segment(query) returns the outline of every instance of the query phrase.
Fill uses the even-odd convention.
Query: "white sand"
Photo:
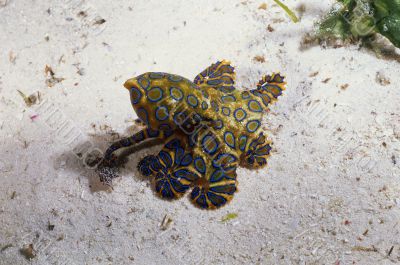
[[[306,9],[300,24],[293,24],[277,5],[268,0],[266,10],[257,9],[263,1],[114,1],[51,1],[32,1],[0,0],[0,156],[0,264],[368,264],[400,264],[400,143],[400,65],[397,61],[379,59],[369,52],[352,47],[335,49],[312,48],[304,51],[299,50],[301,39],[317,19],[329,9],[333,1],[304,1]],[[266,118],[265,124],[274,143],[274,152],[266,169],[255,171],[238,169],[239,191],[229,205],[215,212],[196,209],[186,197],[174,202],[160,200],[136,170],[137,161],[146,154],[155,152],[157,148],[143,150],[132,156],[116,181],[112,193],[100,189],[96,174],[83,166],[72,150],[81,147],[87,141],[103,151],[113,139],[110,132],[126,135],[139,128],[131,121],[137,117],[131,108],[128,95],[122,84],[126,79],[146,71],[163,71],[179,74],[190,78],[218,59],[229,59],[237,68],[239,89],[253,88],[261,75],[273,71],[280,71],[287,76],[288,89]],[[40,91],[42,105],[27,107],[18,93],[17,88],[28,95]],[[50,88],[46,84],[45,65],[51,66],[56,76],[66,79]],[[37,256],[29,261],[19,252],[27,244],[33,244]],[[387,77],[391,83],[384,87],[376,82],[377,71]],[[173,221],[164,232],[159,225],[167,214]],[[68,134],[67,128],[80,133],[74,142],[65,140]],[[237,213],[238,217],[224,223],[220,220],[229,213]],[[254,61],[254,56],[265,56],[265,63]],[[284,1],[291,7],[297,7],[298,1]],[[57,129],[62,122],[69,122],[65,128]],[[274,28],[274,33],[266,30],[268,23]],[[56,115],[49,119],[49,111],[55,111]],[[86,16],[77,14],[86,9]],[[49,223],[55,227],[49,231]]]

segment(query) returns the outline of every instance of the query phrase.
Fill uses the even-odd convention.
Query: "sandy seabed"
[[[373,53],[355,46],[325,49],[318,46],[300,50],[301,39],[330,8],[334,1],[301,1],[305,8],[300,23],[295,24],[271,1],[266,2],[266,9],[259,8],[263,1],[126,1],[34,1],[0,0],[0,264],[318,264],[400,264],[400,89],[400,64],[395,60],[378,59]],[[148,181],[139,176],[136,166],[139,159],[156,151],[158,147],[142,150],[131,156],[111,190],[101,187],[95,171],[83,166],[81,157],[75,154],[90,147],[104,150],[110,142],[137,130],[136,115],[131,109],[128,92],[121,86],[126,79],[147,71],[169,72],[192,78],[210,64],[221,59],[230,60],[237,70],[237,89],[252,89],[263,74],[278,70],[286,76],[289,87],[262,123],[274,144],[268,168],[256,171],[240,168],[238,172],[239,190],[230,204],[218,210],[206,211],[195,208],[187,197],[172,202],[159,199],[152,190]],[[33,94],[39,97],[33,105],[27,106],[17,89],[28,96]],[[300,5],[299,1],[284,1],[293,9]],[[67,137],[73,131],[75,136],[74,141]]]

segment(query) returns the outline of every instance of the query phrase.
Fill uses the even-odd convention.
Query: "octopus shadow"
[[[91,192],[107,191],[109,192],[113,190],[112,186],[100,182],[98,167],[101,165],[103,155],[105,151],[112,143],[121,139],[118,137],[113,137],[108,134],[93,134],[85,141],[80,142],[71,149],[59,155],[54,163],[54,169],[65,168],[77,175],[83,176],[88,179],[89,187]],[[148,150],[149,147],[155,147],[161,143],[158,141],[150,140],[140,144],[122,149],[116,152],[118,158],[115,169],[118,175],[114,182],[117,182],[120,177],[127,175],[133,175],[138,181],[148,181],[148,179],[142,176],[137,169],[137,165],[141,159],[149,153]],[[146,148],[146,154],[144,151]]]

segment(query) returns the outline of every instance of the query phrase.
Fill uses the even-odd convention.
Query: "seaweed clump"
[[[359,41],[367,46],[371,46],[379,34],[384,36],[395,46],[400,48],[400,0],[338,0],[338,2],[329,14],[319,23],[317,32],[315,38],[319,40],[340,40],[346,42],[354,43]]]

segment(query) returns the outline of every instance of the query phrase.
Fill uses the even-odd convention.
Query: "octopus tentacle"
[[[104,157],[104,163],[111,165],[115,165],[114,164],[117,158],[114,153],[116,151],[122,148],[130,147],[136,144],[138,144],[146,140],[154,138],[165,139],[167,134],[168,136],[172,132],[153,130],[149,128],[145,129],[138,132],[129,137],[121,139],[118,141],[113,143],[106,151]]]
[[[194,83],[203,87],[211,87],[222,92],[226,93],[230,93],[234,91],[236,87],[234,87],[236,75],[234,71],[234,67],[231,66],[229,61],[223,60],[224,61],[219,61],[213,64],[207,68],[195,77]]]

